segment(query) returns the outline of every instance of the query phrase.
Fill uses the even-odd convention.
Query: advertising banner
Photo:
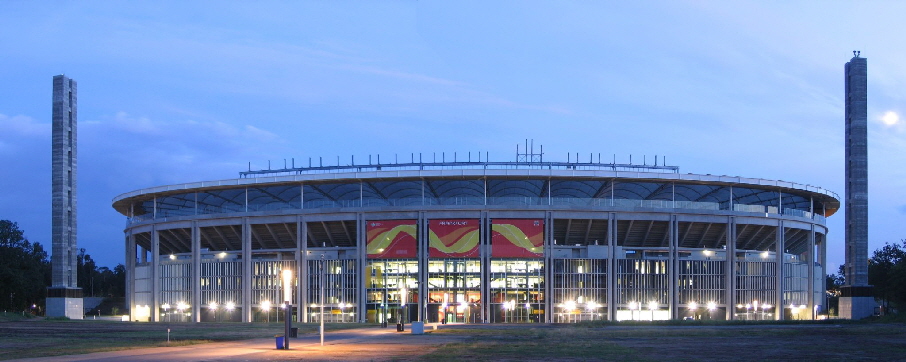
[[[479,257],[479,244],[480,238],[479,223],[479,219],[448,219],[444,220],[429,220],[429,257],[444,258],[475,258]]]
[[[417,225],[416,220],[373,220],[366,223],[366,243],[367,257],[371,259],[417,258]]]
[[[544,219],[496,219],[492,221],[492,257],[499,258],[532,258],[543,257],[544,223]]]

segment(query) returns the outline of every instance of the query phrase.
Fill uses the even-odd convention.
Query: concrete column
[[[302,315],[302,322],[307,323],[311,322],[309,314],[309,305],[311,302],[309,299],[309,290],[311,283],[308,265],[311,256],[309,255],[307,239],[308,232],[307,229],[307,223],[304,216],[299,216],[297,220],[297,232],[300,251],[299,265],[300,275],[299,279],[300,283],[299,289],[300,299],[300,308],[303,310]]]
[[[785,235],[785,226],[783,220],[778,220],[776,233],[775,252],[775,276],[776,280],[775,287],[775,298],[774,302],[775,308],[775,320],[784,320],[784,292],[783,288],[784,276],[784,271]]]
[[[131,229],[129,229],[126,234],[125,267],[126,271],[126,281],[125,285],[126,293],[126,305],[129,309],[130,313],[130,321],[134,320],[135,284],[135,272],[134,274],[136,263],[136,246],[135,237]]]
[[[192,320],[197,323],[201,321],[202,304],[201,281],[201,261],[202,257],[201,252],[200,228],[198,227],[197,222],[193,222],[191,236],[192,269],[192,299],[187,301],[190,305],[192,316]]]
[[[671,319],[680,319],[679,310],[678,281],[679,276],[678,257],[677,253],[679,229],[676,214],[671,214],[669,224],[669,257],[668,263],[669,276],[668,281],[669,289],[668,293],[669,313]]]
[[[608,249],[606,281],[607,285],[606,293],[607,295],[608,313],[607,320],[615,320],[618,306],[616,300],[616,280],[615,276],[616,260],[615,262],[617,244],[616,239],[616,213],[608,213],[607,242]]]
[[[161,282],[160,281],[161,276],[160,269],[160,240],[159,233],[154,226],[151,233],[152,251],[152,269],[151,267],[152,275],[152,301],[150,321],[155,322],[159,321],[160,297]]]
[[[419,297],[417,305],[413,306],[418,308],[418,316],[421,321],[426,321],[427,315],[427,297],[428,289],[427,285],[428,275],[428,250],[429,240],[427,232],[418,232],[417,239],[420,247],[417,248],[418,272],[418,293]],[[427,218],[424,211],[420,211],[418,224],[427,231]]]
[[[491,253],[489,240],[491,231],[487,210],[482,210],[480,217],[480,244],[479,248],[481,264],[481,301],[481,321],[490,321],[491,300],[490,295],[490,255]],[[485,181],[485,204],[487,204],[487,194],[486,190],[487,186]]]
[[[242,227],[242,247],[241,254],[242,258],[241,295],[242,300],[241,302],[243,310],[242,315],[242,322],[250,323],[252,319],[252,309],[251,284],[252,265],[251,248],[251,227],[248,217],[244,217]]]
[[[735,266],[736,260],[736,218],[730,215],[727,222],[726,245],[725,251],[726,251],[725,273],[726,287],[725,301],[726,307],[726,319],[731,320],[735,319],[736,297],[736,270]]]
[[[544,252],[543,256],[544,264],[543,282],[544,288],[545,317],[548,321],[552,320],[554,311],[553,288],[554,263],[553,252],[553,229],[554,221],[552,212],[545,212],[545,224]]]
[[[307,288],[308,284],[307,263],[308,258],[306,254],[307,250],[305,239],[306,234],[303,232],[303,228],[301,220],[301,216],[297,216],[296,221],[296,231],[294,248],[295,272],[297,279],[295,301],[298,310],[297,317],[297,322],[306,322],[307,309]]]
[[[359,272],[357,274],[356,292],[357,300],[357,319],[360,323],[364,323],[366,319],[366,302],[367,296],[365,279],[367,256],[367,247],[366,223],[364,213],[357,213],[356,218],[356,223],[357,235],[356,239],[357,251],[357,268]]]
[[[827,241],[826,234],[817,248],[819,248],[819,262],[822,267],[822,271],[821,280],[824,281],[824,276],[828,274],[827,263],[827,252],[826,247]],[[820,302],[825,313],[829,313],[828,306],[826,288],[826,283],[822,283],[817,286],[817,290],[821,292],[820,294],[822,297]]]
[[[815,288],[816,290],[815,281],[816,277],[815,273],[816,259],[815,235],[816,233],[814,224],[811,224],[811,228],[809,234],[807,258],[808,266],[808,288],[807,305],[809,305],[811,318],[813,320],[817,319],[815,311]]]

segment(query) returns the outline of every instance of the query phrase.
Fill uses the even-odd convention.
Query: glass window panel
[[[248,211],[258,211],[288,209],[298,209],[301,204],[301,189],[300,185],[282,185],[278,186],[248,187]]]
[[[495,205],[544,205],[548,203],[547,194],[547,180],[500,180],[490,179],[488,182],[488,204]]]
[[[161,197],[157,198],[157,218],[161,218],[181,216],[195,215],[195,193],[188,193],[186,194],[180,194]]]
[[[233,212],[245,212],[245,188],[240,189],[215,190],[197,193],[198,201],[198,214],[213,214]]]
[[[303,208],[319,208],[342,207],[359,207],[361,203],[361,185],[358,181],[353,183],[325,184],[303,184],[303,199],[304,201]]]
[[[407,181],[389,181],[367,182],[363,182],[363,198],[364,206],[399,206],[422,205],[422,180],[409,180]]]
[[[425,203],[432,205],[484,205],[484,180],[476,179],[474,180],[425,180]]]

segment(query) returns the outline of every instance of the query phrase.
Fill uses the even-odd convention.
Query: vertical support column
[[[784,291],[783,287],[784,283],[784,268],[785,236],[785,226],[783,220],[778,220],[775,245],[775,273],[776,277],[775,288],[775,298],[774,302],[775,308],[775,320],[784,320],[784,314],[783,310],[784,306]]]
[[[608,248],[606,280],[607,285],[606,294],[607,292],[608,315],[607,319],[612,321],[616,319],[616,314],[618,306],[616,300],[616,280],[615,276],[616,260],[615,262],[617,244],[615,235],[616,229],[616,213],[608,213],[607,240],[606,240]]]
[[[152,227],[151,235],[152,249],[152,253],[151,257],[152,261],[152,302],[150,320],[152,322],[156,322],[159,320],[160,298],[160,290],[161,284],[160,280],[161,276],[160,271],[160,237],[156,227]]]
[[[307,236],[308,234],[307,225],[304,216],[297,216],[297,240],[300,250],[299,257],[297,258],[299,274],[299,288],[298,295],[301,319],[300,322],[307,323],[311,322],[309,314],[309,290],[311,282],[309,272],[308,264],[311,256],[308,250]]]
[[[553,288],[554,276],[553,239],[553,229],[554,221],[552,212],[546,212],[545,219],[545,231],[543,260],[544,264],[543,268],[544,272],[543,278],[544,292],[544,302],[545,318],[550,322],[555,311],[554,309]]]
[[[242,322],[249,323],[252,321],[252,279],[251,234],[251,229],[250,222],[248,217],[244,217],[242,227],[242,252],[241,250],[242,260],[241,293],[242,303]]]
[[[304,322],[307,309],[304,298],[307,284],[307,273],[305,249],[302,245],[304,246],[302,229],[300,225],[300,216],[296,217],[296,234],[294,240],[294,250],[293,254],[295,263],[296,289],[295,300],[294,302],[297,307],[297,314],[296,321],[300,323]]]
[[[126,283],[125,287],[126,291],[126,305],[130,312],[130,321],[134,321],[135,316],[134,312],[135,294],[135,278],[136,256],[136,244],[134,235],[132,229],[129,229],[126,234],[126,243],[125,258]]]
[[[725,251],[725,288],[726,286],[725,295],[726,319],[731,320],[735,319],[736,298],[736,234],[736,220],[734,216],[728,216]]]
[[[367,289],[365,281],[366,277],[367,247],[366,243],[367,239],[365,228],[366,223],[364,214],[360,212],[356,216],[356,223],[357,235],[356,239],[357,253],[357,280],[356,286],[357,312],[356,316],[361,324],[365,322],[367,313],[366,309]]]
[[[827,252],[826,247],[827,241],[826,234],[819,245],[819,262],[822,267],[822,273],[820,277],[823,282],[824,276],[828,274],[827,263]],[[821,293],[819,293],[822,297],[820,301],[823,309],[829,315],[827,296],[826,289],[826,284],[822,283],[817,286]]]
[[[816,274],[815,276],[816,258],[815,235],[816,233],[814,224],[812,224],[809,233],[807,259],[808,257],[808,268],[807,272],[808,278],[808,294],[807,298],[809,309],[810,309],[809,314],[812,320],[817,319],[815,307],[816,307],[815,298],[815,291],[816,287],[815,284]]]
[[[428,268],[429,246],[428,218],[425,212],[421,211],[418,215],[417,224],[417,239],[418,243],[417,252],[417,258],[419,274],[419,289],[420,301],[427,301],[427,282]],[[426,308],[427,306],[425,302],[425,314],[425,319],[427,316]],[[381,318],[387,318],[385,316]]]
[[[479,249],[480,255],[482,276],[481,277],[481,321],[486,322],[490,322],[491,301],[490,294],[490,260],[491,250],[489,241],[491,228],[487,210],[482,210],[480,216],[480,245]],[[485,200],[487,200],[487,183],[485,179]]]
[[[201,296],[201,258],[202,260],[201,252],[200,229],[194,220],[192,224],[191,235],[192,271],[192,277],[191,286],[192,298],[188,302],[192,312],[192,320],[197,323],[200,322],[201,312],[201,306],[203,302]]]
[[[677,218],[676,214],[671,214],[669,224],[669,263],[668,267],[669,273],[668,279],[669,287],[668,300],[669,306],[669,314],[672,319],[679,319],[679,309],[678,282],[679,276],[678,269],[678,254],[677,252],[679,231]]]

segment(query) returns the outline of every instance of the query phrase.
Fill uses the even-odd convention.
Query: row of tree
[[[48,254],[40,243],[27,240],[23,232],[16,223],[8,220],[0,220],[0,310],[11,311],[29,310],[34,306],[43,306],[46,295],[46,290],[52,283],[51,265]],[[77,261],[78,286],[82,288],[85,296],[120,298],[125,296],[125,268],[121,263],[112,269],[98,266],[84,248],[79,250]]]
[[[885,313],[895,312],[906,308],[906,238],[898,244],[887,243],[882,247],[874,251],[868,261],[868,281],[872,288],[873,296],[880,305]],[[827,274],[826,279],[826,289],[829,296],[829,307],[835,311],[841,288],[846,284],[845,267],[841,265],[836,274]]]

